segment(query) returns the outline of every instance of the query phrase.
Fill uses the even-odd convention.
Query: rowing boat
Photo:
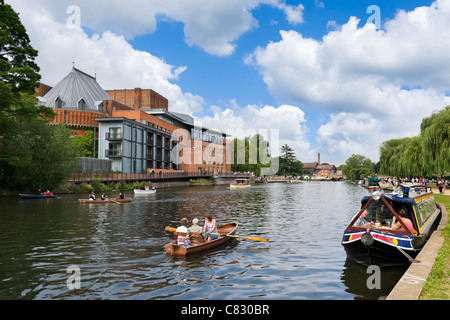
[[[219,235],[221,234],[218,239],[207,242],[203,242],[191,236],[191,246],[185,246],[177,245],[175,241],[168,243],[165,247],[167,253],[174,255],[178,255],[185,256],[191,254],[202,252],[222,245],[228,242],[232,238],[226,235],[234,235],[238,226],[237,222],[227,224],[223,225],[217,227]]]
[[[234,182],[230,183],[230,190],[239,189],[249,188],[251,187],[250,180],[248,179],[236,179]]]
[[[21,194],[20,193],[19,198],[24,200],[27,199],[42,199],[55,198],[58,196],[54,195],[45,195],[37,194],[39,195],[25,194]]]
[[[125,199],[117,199],[99,200],[81,199],[79,199],[79,202],[82,203],[102,204],[111,203],[125,203],[130,202],[133,200],[129,198]]]
[[[134,189],[135,196],[136,195],[143,195],[154,194],[156,193],[156,189],[143,190],[139,189]]]

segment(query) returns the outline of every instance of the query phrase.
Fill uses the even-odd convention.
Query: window
[[[78,109],[81,110],[86,110],[86,104],[83,98],[81,98],[78,102]]]
[[[59,97],[57,97],[55,101],[55,108],[62,108],[64,103],[63,100]]]
[[[120,127],[113,127],[109,128],[109,133],[108,135],[109,139],[122,139],[122,128]]]

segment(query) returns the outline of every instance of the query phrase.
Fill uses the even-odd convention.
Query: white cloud
[[[314,157],[310,152],[310,145],[306,138],[307,131],[305,114],[300,108],[289,105],[281,105],[277,107],[267,105],[263,106],[249,105],[245,107],[241,107],[232,99],[229,107],[224,110],[214,107],[214,116],[206,116],[196,119],[206,128],[213,129],[231,133],[236,137],[242,139],[250,135],[258,133],[265,135],[269,142],[273,138],[269,136],[272,129],[276,130],[279,137],[277,142],[279,146],[287,144],[295,150],[297,158],[300,160],[308,159]],[[277,156],[280,150],[271,150],[273,156]]]
[[[447,34],[450,29],[450,0],[438,0],[429,7],[420,7],[411,12],[399,11],[394,19],[386,22],[383,30],[376,30],[373,24],[358,26],[360,20],[352,16],[347,23],[325,35],[321,41],[304,37],[296,31],[280,31],[282,38],[279,42],[272,42],[263,48],[258,48],[244,60],[258,69],[270,92],[278,99],[296,104],[319,108],[331,114],[331,121],[318,130],[318,148],[323,148],[322,153],[329,152],[332,157],[339,160],[357,152],[377,158],[379,143],[387,139],[418,134],[421,120],[435,110],[450,104],[450,99],[445,93],[450,85],[450,61],[447,56],[450,51],[450,39]]]
[[[124,35],[128,41],[137,36],[149,34],[155,32],[157,28],[158,20],[165,19],[183,23],[184,27],[185,41],[189,46],[198,46],[210,54],[218,56],[228,56],[232,54],[236,47],[235,43],[241,35],[258,27],[258,22],[252,15],[251,11],[261,5],[269,5],[284,12],[288,21],[294,25],[303,22],[303,8],[301,4],[296,6],[286,5],[283,0],[229,0],[225,1],[185,0],[130,0],[126,1],[118,0],[101,1],[79,0],[75,4],[80,7],[81,17],[81,25],[101,34],[106,31],[111,31],[115,34]],[[70,16],[67,12],[67,8],[74,4],[74,0],[40,0],[31,2],[27,0],[15,0],[10,2],[16,8],[30,7],[37,13],[41,8],[52,14],[52,19],[60,23],[65,23]]]

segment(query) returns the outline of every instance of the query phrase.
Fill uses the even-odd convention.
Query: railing
[[[122,157],[122,154],[120,150],[118,150],[106,149],[105,152],[106,157]]]
[[[146,181],[153,180],[151,181],[174,180],[186,180],[200,178],[223,177],[248,177],[252,174],[223,173],[201,172],[180,172],[182,171],[167,172],[157,169],[149,173],[136,174],[122,173],[92,173],[88,172],[84,173],[73,173],[67,182],[75,183],[92,182],[90,181],[98,180],[102,182],[121,182],[142,181]]]
[[[123,140],[123,135],[120,133],[106,133],[106,140]]]

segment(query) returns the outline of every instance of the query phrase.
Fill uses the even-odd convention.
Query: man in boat
[[[189,246],[191,246],[190,239],[190,232],[187,227],[188,223],[188,221],[186,218],[182,218],[180,222],[182,224],[176,230],[175,235],[176,233],[176,240],[178,245]]]
[[[372,227],[374,224],[374,222],[367,219],[367,217],[369,214],[368,210],[366,208],[355,223],[354,225],[359,227],[368,228]]]
[[[125,197],[123,193],[124,192],[120,192],[118,198],[116,199],[125,199]]]
[[[101,196],[101,200],[106,201],[108,200],[108,197],[107,197],[105,192],[103,192]]]
[[[188,228],[189,232],[192,234],[197,234],[200,238],[201,239],[206,238],[206,234],[203,233],[203,228],[198,225],[198,219],[196,218],[194,218],[192,222],[192,226]]]

